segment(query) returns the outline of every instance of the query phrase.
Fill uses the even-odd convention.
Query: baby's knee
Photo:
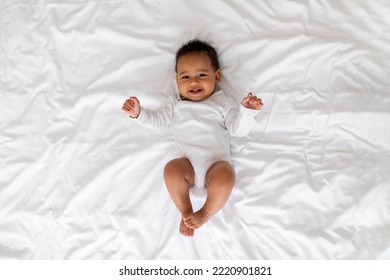
[[[236,179],[236,175],[234,170],[230,163],[226,162],[220,162],[210,168],[210,169],[207,174],[206,178],[206,182],[207,184],[211,184],[213,182],[222,187],[229,186],[227,187],[232,187],[235,183]]]
[[[176,161],[177,160],[172,160],[166,164],[164,170],[164,177],[171,177],[175,176],[178,172],[179,168],[179,166]]]
[[[187,159],[183,158],[179,158],[177,159],[171,160],[171,161],[167,163],[164,169],[164,177],[166,178],[177,179],[181,179],[185,178],[188,181],[193,181],[194,173],[193,169],[191,165]]]
[[[236,175],[233,168],[229,168],[227,169],[219,175],[220,183],[227,186],[233,186],[235,183],[236,179]]]

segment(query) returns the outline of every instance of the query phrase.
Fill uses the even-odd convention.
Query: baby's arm
[[[131,118],[138,118],[141,108],[139,100],[135,97],[132,96],[128,99],[127,99],[123,105],[122,110],[128,114]]]
[[[247,135],[251,129],[255,124],[255,117],[263,106],[262,100],[255,96],[251,93],[247,93],[249,94],[241,101],[241,105],[239,109],[234,106],[234,102],[230,99],[230,103],[228,106],[225,117],[225,125],[231,135],[241,137]]]
[[[148,108],[141,107],[139,100],[135,97],[131,97],[127,99],[123,105],[122,110],[127,113],[130,117],[135,119],[141,124],[147,127],[151,128],[155,128],[160,126],[169,124],[172,118],[173,114],[173,101],[172,101],[164,106],[158,108],[154,110],[146,109]]]

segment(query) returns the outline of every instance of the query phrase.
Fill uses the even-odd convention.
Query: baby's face
[[[216,85],[220,80],[221,75],[219,70],[215,70],[212,66],[210,58],[205,53],[193,53],[179,58],[177,65],[177,74],[176,79],[179,91],[182,96],[192,101],[200,101],[205,99],[214,93]]]

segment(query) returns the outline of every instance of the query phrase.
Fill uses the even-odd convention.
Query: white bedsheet
[[[369,1],[159,1],[69,0],[3,0],[0,7],[0,259],[390,259],[390,2],[377,0]],[[263,99],[265,107],[257,117],[258,124],[248,137],[232,139],[233,162],[237,173],[237,183],[226,206],[191,238],[184,238],[178,232],[180,215],[169,198],[162,177],[164,165],[176,152],[169,127],[149,131],[131,120],[120,110],[124,100],[131,95],[137,95],[144,107],[153,108],[165,103],[175,92],[174,53],[181,44],[192,38],[200,38],[213,44],[219,52],[223,74],[221,87],[238,102],[250,90]],[[201,207],[202,199],[194,199],[195,208]]]

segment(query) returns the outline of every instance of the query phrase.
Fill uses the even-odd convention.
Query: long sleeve
[[[227,111],[225,115],[225,125],[230,134],[237,137],[242,137],[248,134],[256,122],[254,117],[260,112],[257,110],[248,109],[241,105],[239,109],[232,105],[232,100],[227,107]]]
[[[174,102],[171,102],[166,105],[153,110],[142,107],[141,108],[140,114],[136,120],[138,122],[144,126],[150,128],[156,128],[160,126],[167,125],[171,122],[173,116],[174,108]]]

